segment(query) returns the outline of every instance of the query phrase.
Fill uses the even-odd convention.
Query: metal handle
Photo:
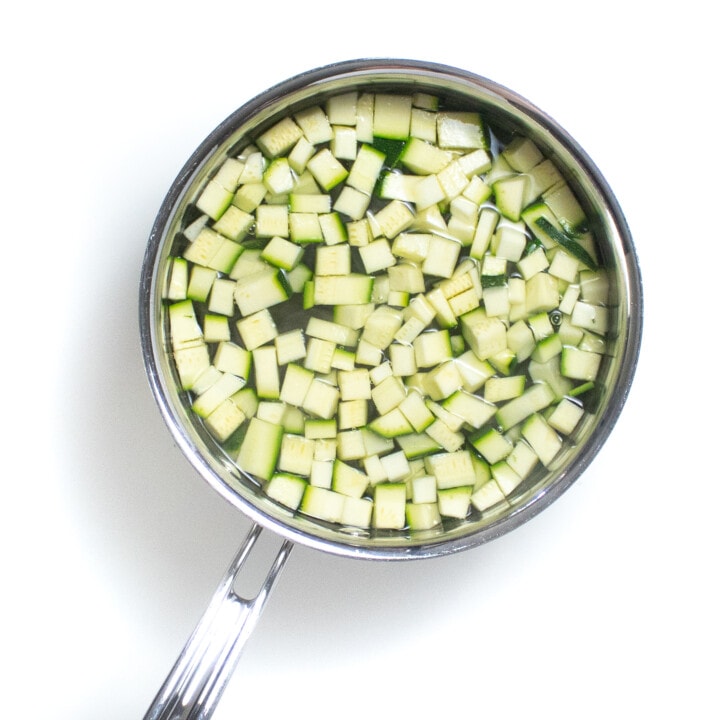
[[[211,717],[234,669],[244,646],[259,618],[273,586],[292,549],[292,543],[286,540],[281,547],[260,589],[254,598],[247,599],[238,595],[233,588],[245,562],[262,529],[259,525],[253,525],[214,594],[207,609],[196,627],[146,714],[144,720],[205,720]]]

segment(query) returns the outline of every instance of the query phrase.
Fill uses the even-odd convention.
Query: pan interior
[[[454,68],[412,61],[377,61],[359,60],[322,68],[290,79],[249,102],[219,125],[188,160],[169,192],[155,222],[145,258],[141,286],[141,333],[144,357],[151,386],[166,423],[183,453],[209,484],[252,519],[294,541],[345,556],[402,559],[444,554],[487,542],[526,521],[559,496],[577,479],[603,445],[621,410],[630,387],[639,349],[641,314],[640,282],[631,238],[615,198],[592,161],[554,121],[524,99],[486,79]],[[381,92],[426,92],[438,96],[445,107],[478,111],[495,133],[495,142],[503,143],[517,133],[531,138],[547,158],[553,159],[583,206],[609,278],[612,328],[607,338],[607,356],[597,383],[604,389],[597,394],[594,406],[550,465],[529,475],[508,497],[508,506],[502,511],[472,514],[468,519],[444,522],[442,528],[424,531],[387,531],[343,528],[289,510],[269,499],[262,489],[262,483],[242,471],[235,462],[235,452],[217,443],[191,408],[190,394],[181,392],[171,350],[166,295],[172,258],[181,252],[184,230],[199,214],[193,204],[208,176],[212,176],[227,157],[237,153],[283,116],[350,90]],[[296,326],[303,311],[299,301],[278,320],[279,330]]]

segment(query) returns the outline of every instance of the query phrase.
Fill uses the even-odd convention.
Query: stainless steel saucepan
[[[637,364],[642,328],[642,284],[633,242],[620,206],[597,167],[579,145],[549,116],[513,91],[468,71],[424,61],[389,59],[359,59],[334,64],[304,73],[280,83],[243,105],[210,133],[185,164],[165,198],[151,232],[142,268],[140,292],[140,326],[143,356],[152,392],[176,444],[205,481],[255,523],[230,565],[207,610],[146,715],[148,720],[209,718],[295,542],[343,557],[392,561],[418,559],[451,554],[490,541],[525,523],[565,492],[599,452],[623,408]],[[556,164],[584,207],[610,279],[612,330],[607,336],[607,357],[598,385],[602,387],[592,413],[573,434],[572,441],[548,471],[516,488],[505,511],[452,524],[441,532],[409,532],[379,533],[341,528],[286,509],[267,498],[256,480],[243,472],[221,448],[191,409],[189,396],[180,390],[170,348],[165,296],[171,255],[177,252],[190,207],[206,178],[237,148],[292,110],[323,102],[324,97],[344,91],[382,90],[426,92],[458,106],[477,109],[492,127],[526,135]],[[233,587],[262,529],[275,533],[284,541],[257,596],[242,598]]]

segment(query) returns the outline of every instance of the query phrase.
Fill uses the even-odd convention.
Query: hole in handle
[[[244,558],[241,566],[234,579],[232,590],[241,600],[252,603],[262,591],[268,580],[271,570],[287,541],[271,531],[262,531],[257,525],[251,532],[250,548]]]

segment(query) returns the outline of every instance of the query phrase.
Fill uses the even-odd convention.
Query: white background
[[[4,14],[2,64],[0,253],[5,314],[2,359],[2,594],[3,716],[78,720],[141,718],[250,524],[205,484],[173,445],[146,383],[138,339],[137,287],[146,239],[163,196],[187,157],[214,126],[257,92],[302,70],[357,56],[412,57],[457,65],[511,87],[548,112],[587,150],[614,189],[634,235],[645,284],[645,338],[635,384],[617,428],[590,469],[560,500],[526,526],[486,546],[448,558],[399,565],[343,560],[297,546],[215,715],[220,720],[247,717],[354,718],[431,717],[554,718],[718,718],[718,484],[718,194],[717,43],[707,4],[606,2],[594,5],[558,1],[473,4],[196,2],[54,3],[40,1]]]

